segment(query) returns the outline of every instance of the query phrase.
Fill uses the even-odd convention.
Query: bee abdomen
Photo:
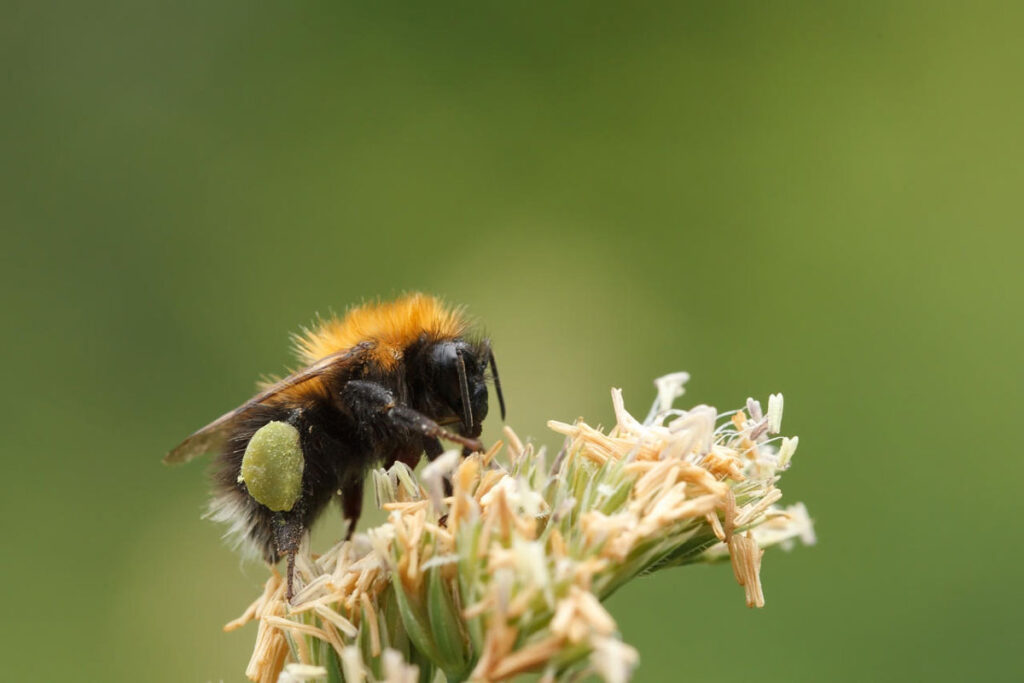
[[[275,525],[284,520],[296,522],[304,529],[308,529],[339,488],[355,471],[364,469],[364,458],[354,457],[351,440],[345,438],[345,430],[336,412],[328,405],[304,406],[301,410],[294,406],[270,405],[255,410],[234,432],[217,458],[213,475],[214,494],[205,517],[228,526],[223,536],[229,544],[251,557],[260,557],[271,565],[278,560],[278,549],[275,539]],[[271,421],[287,422],[298,430],[304,463],[301,492],[291,510],[275,512],[253,498],[240,478],[243,458],[250,440],[257,431]]]

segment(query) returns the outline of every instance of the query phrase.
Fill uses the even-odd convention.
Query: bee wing
[[[235,409],[226,413],[191,435],[166,455],[163,460],[166,465],[187,462],[196,457],[219,448],[238,419],[260,404],[287,389],[296,386],[312,379],[326,375],[356,360],[367,345],[361,345],[325,357],[315,363],[280,380]]]

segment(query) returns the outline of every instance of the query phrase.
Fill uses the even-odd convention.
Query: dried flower
[[[549,469],[545,450],[524,443],[507,427],[507,460],[497,459],[500,447],[462,459],[452,451],[425,467],[419,481],[404,464],[372,473],[379,504],[390,513],[387,522],[315,557],[304,547],[296,562],[297,592],[291,604],[285,601],[283,582],[276,573],[267,581],[264,592],[228,630],[253,620],[259,621],[256,647],[246,673],[253,681],[335,680],[400,683],[433,679],[439,671],[449,680],[498,681],[531,671],[552,682],[590,673],[612,683],[627,681],[638,660],[637,652],[619,639],[616,623],[600,602],[634,577],[657,569],[729,558],[750,607],[765,605],[759,572],[765,546],[815,542],[810,520],[802,504],[779,509],[776,482],[796,451],[797,438],[767,438],[781,429],[782,395],[771,395],[765,415],[757,401],[748,398],[746,409],[722,414],[707,405],[680,411],[672,407],[689,375],[678,373],[657,379],[658,398],[643,423],[627,412],[620,391],[611,392],[617,423],[607,434],[581,421],[572,424],[550,421],[549,428],[565,436],[565,444]],[[444,497],[445,481],[451,482],[451,496]]]

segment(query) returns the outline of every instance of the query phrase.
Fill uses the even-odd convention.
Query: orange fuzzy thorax
[[[467,328],[461,309],[449,307],[435,297],[415,292],[391,302],[366,304],[349,310],[344,317],[325,320],[317,327],[295,337],[295,350],[301,362],[311,364],[331,354],[343,351],[363,342],[372,342],[374,346],[371,352],[373,360],[384,369],[392,369],[402,357],[404,349],[424,335],[433,340],[450,339],[461,336]]]

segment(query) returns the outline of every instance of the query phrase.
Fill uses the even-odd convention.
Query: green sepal
[[[415,648],[422,652],[433,662],[439,662],[440,658],[435,644],[431,635],[429,621],[421,606],[413,604],[406,593],[400,576],[397,571],[392,578],[392,583],[397,604],[405,630]]]
[[[337,653],[333,647],[329,647],[325,664],[328,674],[327,683],[343,683],[344,679],[342,672],[340,660]]]
[[[430,624],[440,656],[439,664],[449,680],[463,680],[467,674],[466,639],[462,622],[447,583],[443,577],[441,567],[434,567],[428,571],[427,604]]]

